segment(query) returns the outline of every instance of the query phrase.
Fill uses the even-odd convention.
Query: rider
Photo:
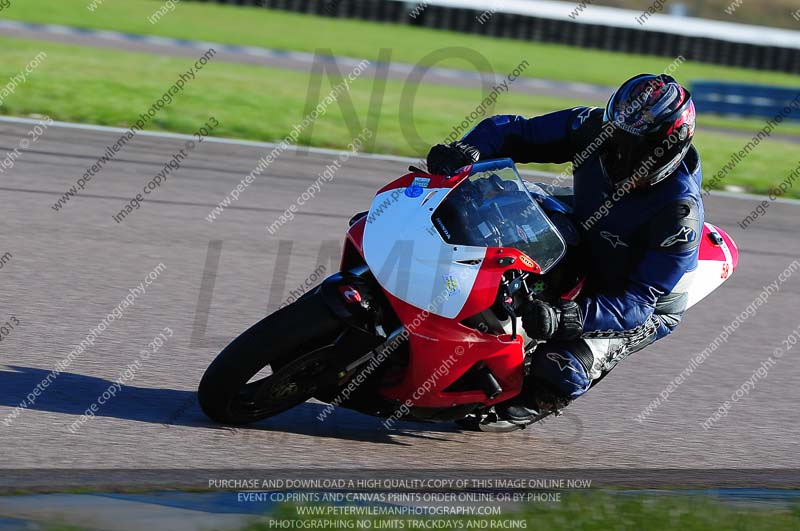
[[[695,110],[690,93],[669,75],[640,74],[625,82],[611,97],[605,108],[578,107],[532,118],[501,114],[482,121],[459,142],[432,147],[427,160],[430,173],[452,175],[460,168],[475,161],[508,157],[519,163],[573,163],[574,219],[580,230],[592,273],[578,299],[552,305],[536,300],[523,313],[523,326],[530,337],[548,340],[535,351],[523,392],[515,399],[496,408],[501,418],[522,423],[548,411],[557,410],[581,395],[624,358],[670,333],[679,324],[688,299],[681,281],[696,269],[703,222],[700,158],[692,143],[695,127]]]

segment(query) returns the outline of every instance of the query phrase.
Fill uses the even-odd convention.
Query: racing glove
[[[573,301],[560,301],[554,305],[549,304],[538,299],[531,302],[526,308],[522,316],[522,325],[529,337],[537,339],[551,339],[551,338],[568,340],[578,338],[583,333],[583,320],[579,305]]]
[[[427,164],[428,172],[432,174],[448,176],[453,175],[458,169],[478,161],[480,157],[480,153],[477,148],[461,142],[454,142],[449,144],[439,144],[432,147],[427,156]]]

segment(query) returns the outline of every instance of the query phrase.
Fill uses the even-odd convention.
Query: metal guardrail
[[[800,115],[794,112],[786,114],[784,108],[800,96],[800,88],[795,89],[752,84],[747,84],[707,81],[694,81],[691,86],[692,96],[698,112],[749,117],[770,118],[783,114],[785,119],[800,120]]]
[[[415,18],[408,16],[419,3],[412,1],[406,2],[391,0],[193,0],[248,6],[256,6],[318,15],[397,23],[507,38],[544,42],[629,53],[653,55],[675,58],[680,54],[687,59],[708,63],[793,73],[800,73],[800,49],[740,42],[694,35],[671,33],[644,28],[625,27],[608,24],[551,18],[543,16],[496,12],[483,24],[478,19],[484,11],[432,4],[421,10]],[[487,1],[487,9],[494,5]]]

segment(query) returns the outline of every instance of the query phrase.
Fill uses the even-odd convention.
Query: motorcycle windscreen
[[[542,274],[552,269],[565,254],[566,246],[562,236],[530,194],[510,159],[475,164],[469,177],[452,190],[434,212],[431,219],[444,241],[452,245],[464,245],[474,247],[509,247],[518,249],[534,260],[540,266]]]

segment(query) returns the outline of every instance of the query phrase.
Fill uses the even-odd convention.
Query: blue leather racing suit
[[[573,163],[574,221],[580,232],[589,262],[587,284],[577,301],[582,312],[584,332],[579,340],[549,342],[538,349],[531,366],[531,374],[565,397],[575,398],[587,391],[593,381],[606,373],[624,358],[668,334],[677,326],[686,307],[687,296],[679,282],[696,268],[703,221],[700,160],[695,148],[691,148],[678,169],[664,181],[643,189],[627,190],[615,188],[606,174],[601,155],[609,136],[603,126],[603,108],[579,107],[532,118],[501,114],[484,120],[464,137],[462,141],[479,149],[482,160],[508,157],[519,163]]]

